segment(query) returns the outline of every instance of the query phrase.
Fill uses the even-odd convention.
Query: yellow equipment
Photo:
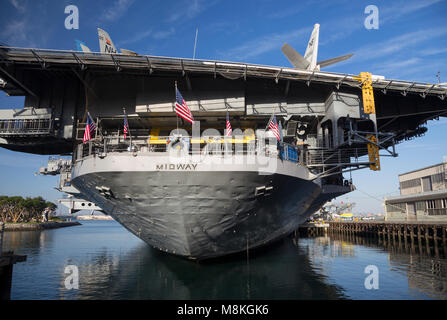
[[[362,89],[363,107],[364,113],[369,114],[375,114],[375,107],[371,73],[365,72],[361,72],[357,79],[362,82]],[[377,145],[377,140],[376,136],[372,135],[367,135],[367,139],[372,142],[367,144],[369,160],[373,164],[370,164],[370,169],[376,171],[380,171],[380,165],[379,148]]]
[[[369,160],[369,161],[374,163],[370,164],[370,169],[375,171],[379,171],[380,169],[379,147],[377,145],[373,144],[378,142],[377,141],[376,136],[372,135],[367,135],[367,139],[373,143],[368,143],[367,145]]]
[[[364,113],[369,114],[375,114],[375,107],[373,91],[371,73],[365,72],[361,72],[360,75],[360,79],[359,79],[362,83],[362,87],[363,105]]]

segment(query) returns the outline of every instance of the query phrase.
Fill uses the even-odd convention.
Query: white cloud
[[[19,0],[10,0],[10,3],[21,13],[25,12],[26,8],[26,6],[25,1]]]
[[[157,40],[165,39],[174,34],[175,34],[175,28],[172,27],[168,29],[163,31],[154,31],[151,29],[140,32],[124,40],[119,42],[120,45],[125,45],[135,43],[143,40],[147,38],[149,38]]]
[[[148,29],[150,30],[147,30],[137,33],[134,35],[124,40],[119,42],[120,44],[121,45],[133,43],[140,41],[148,37],[153,33],[152,29]]]
[[[283,33],[279,33],[266,35],[256,39],[251,40],[239,46],[230,49],[226,49],[224,53],[222,52],[219,54],[225,59],[234,59],[241,60],[255,57],[270,51],[275,50],[279,50],[283,43],[286,42],[290,43],[295,42],[298,40],[303,40],[305,36],[308,36],[311,30],[310,26],[305,28],[297,29],[289,32]]]
[[[395,2],[392,6],[383,8],[379,7],[379,11],[380,23],[384,23],[393,21],[398,19],[403,16],[420,10],[440,2],[444,0],[425,0],[423,1],[419,0],[417,1],[405,1]]]
[[[172,23],[177,21],[180,19],[183,21],[193,19],[208,8],[213,6],[219,2],[219,0],[186,0],[183,7],[179,7],[178,10],[174,10],[174,12],[167,18],[167,22]]]
[[[169,30],[154,32],[152,36],[154,39],[158,39],[158,40],[167,38],[175,33],[175,30],[172,26]]]
[[[420,54],[424,56],[436,55],[444,53],[447,53],[447,48],[427,48],[429,49],[425,49],[421,51],[420,50]]]
[[[418,0],[416,1],[402,1],[395,3],[391,6],[378,6],[379,12],[379,28],[382,29],[384,24],[394,22],[407,15],[433,5],[444,0],[428,0],[422,1]],[[319,42],[321,46],[325,45],[331,42],[345,38],[355,32],[364,29],[364,20],[366,16],[364,13],[357,15],[351,15],[344,17],[340,17],[336,20],[330,21],[322,24],[322,28],[325,26],[330,26],[330,30],[336,30],[336,32],[332,32],[330,36]]]
[[[417,58],[412,58],[401,60],[395,60],[395,59],[378,63],[376,66],[372,66],[372,69],[374,69],[374,72],[381,73],[391,73],[402,70],[403,69],[410,66],[420,63],[423,59],[415,57]]]
[[[304,7],[301,2],[299,4],[293,7],[289,7],[283,10],[270,13],[269,12],[266,16],[266,18],[277,19],[281,19],[295,15],[298,13],[303,11]]]
[[[35,39],[30,33],[29,28],[29,24],[27,19],[18,20],[9,22],[5,27],[1,33],[2,37],[8,45],[28,47],[37,47],[37,42],[36,44]]]
[[[365,46],[356,51],[354,57],[350,60],[368,60],[385,56],[389,56],[409,47],[413,46],[428,40],[442,36],[447,34],[447,28],[440,28],[436,29],[429,29],[416,31],[407,33],[384,41],[380,43],[376,43]]]
[[[134,1],[135,0],[116,0],[108,9],[103,12],[100,18],[100,20],[105,21],[115,21],[125,14]]]

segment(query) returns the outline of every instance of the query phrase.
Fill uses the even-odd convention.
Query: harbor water
[[[83,221],[81,226],[39,231],[25,231],[5,232],[3,250],[12,250],[17,254],[27,255],[26,262],[15,265],[12,282],[11,299],[447,299],[447,260],[444,252],[437,256],[425,248],[404,248],[400,245],[379,243],[377,239],[369,239],[337,235],[303,238],[289,237],[262,250],[250,251],[248,257],[244,254],[198,263],[160,252],[150,247],[114,221]],[[377,288],[365,285],[371,275],[369,265],[377,268]],[[67,277],[73,276],[73,265],[78,271],[78,288],[67,287]]]

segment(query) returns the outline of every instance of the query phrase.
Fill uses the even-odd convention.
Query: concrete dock
[[[4,229],[4,231],[31,231],[51,229],[73,226],[81,225],[81,223],[74,221],[64,221],[62,222],[56,222],[34,223],[11,223],[5,224]]]

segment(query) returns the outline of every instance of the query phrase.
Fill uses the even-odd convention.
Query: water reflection
[[[251,253],[249,260],[243,255],[201,263],[192,262],[154,250],[119,226],[116,222],[86,222],[83,226],[67,229],[22,232],[7,234],[5,245],[19,253],[29,255],[29,260],[23,265],[16,268],[13,280],[12,299],[340,299],[344,297],[341,286],[327,283],[325,276],[315,272],[309,262],[306,252],[289,238],[271,247]],[[79,267],[79,290],[66,290],[64,267],[73,264]]]
[[[344,298],[339,287],[325,284],[323,276],[314,273],[305,255],[289,239],[283,243],[253,255],[248,262],[241,256],[204,263],[191,262],[150,249],[147,245],[141,244],[116,261],[114,254],[104,253],[89,260],[80,266],[81,281],[79,295],[75,298],[86,299],[96,299],[100,297],[106,299],[337,299]]]
[[[313,243],[308,248],[308,256],[322,266],[324,261],[329,261],[328,257],[356,257],[360,248],[371,248],[375,249],[377,253],[382,253],[387,255],[389,269],[391,272],[398,273],[404,276],[408,280],[409,295],[417,298],[421,297],[421,293],[428,298],[437,299],[447,299],[447,271],[446,248],[441,246],[436,246],[432,243],[423,243],[416,241],[412,243],[403,239],[390,239],[390,241],[383,241],[383,239],[361,237],[353,235],[335,234],[331,234],[330,237],[323,237],[313,238]],[[326,270],[330,267],[330,263],[325,266]]]
[[[15,267],[11,299],[342,299],[346,298],[357,299],[447,299],[447,265],[443,249],[396,241],[388,241],[335,234],[326,237],[308,238],[287,238],[277,244],[256,252],[251,251],[249,261],[244,254],[238,256],[201,263],[192,262],[154,250],[113,221],[85,222],[83,226],[62,229],[5,233],[4,247],[29,256],[27,261]],[[369,264],[377,264],[381,273],[381,288],[375,292],[364,288],[364,267]],[[68,265],[76,265],[79,269],[79,290],[66,290],[64,269]]]

